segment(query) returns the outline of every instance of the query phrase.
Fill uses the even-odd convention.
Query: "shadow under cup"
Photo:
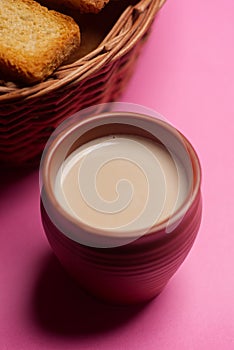
[[[161,120],[141,114],[116,112],[105,113],[79,120],[71,119],[71,122],[64,125],[63,129],[53,135],[45,149],[41,164],[41,215],[43,226],[49,242],[55,254],[63,266],[78,282],[81,287],[90,293],[108,302],[119,304],[129,304],[147,301],[159,294],[187,256],[194,242],[200,226],[202,209],[201,192],[201,173],[200,164],[196,153],[187,139],[172,126]],[[138,136],[152,140],[165,147],[173,159],[179,159],[183,167],[188,182],[186,195],[181,205],[166,219],[156,223],[146,230],[114,231],[110,232],[89,226],[88,224],[80,221],[68,213],[57,199],[55,193],[55,182],[58,171],[66,158],[75,150],[88,142],[104,136],[120,134]]]

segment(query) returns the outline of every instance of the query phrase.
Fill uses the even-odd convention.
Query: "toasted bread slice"
[[[108,0],[38,0],[40,1],[47,6],[57,6],[62,5],[66,7],[68,7],[76,9],[83,13],[97,13],[110,1]]]
[[[76,48],[80,45],[80,31],[78,26],[72,18],[64,15],[52,10],[51,11],[32,0],[0,0],[0,78],[16,81],[20,81],[29,84],[41,81],[50,75],[71,53]]]

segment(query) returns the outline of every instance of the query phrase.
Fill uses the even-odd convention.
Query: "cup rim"
[[[178,139],[181,137],[185,149],[192,163],[193,173],[192,189],[189,190],[182,204],[175,211],[171,217],[167,217],[162,221],[152,226],[146,233],[147,237],[165,230],[169,219],[171,221],[170,225],[174,225],[178,221],[185,215],[189,207],[191,207],[196,198],[199,193],[201,184],[201,165],[197,154],[194,148],[190,142],[182,133],[169,123],[158,118],[143,114],[134,112],[122,112],[100,112],[94,115],[87,117],[82,120],[77,120],[66,127],[62,131],[54,137],[52,141],[47,142],[41,161],[40,168],[40,176],[47,198],[53,206],[65,220],[96,236],[105,237],[110,236],[116,239],[120,237],[120,232],[116,230],[111,231],[104,229],[96,228],[86,223],[75,218],[64,209],[57,199],[54,193],[53,186],[50,180],[51,161],[59,145],[73,132],[78,128],[86,124],[91,123],[96,120],[104,119],[116,116],[123,118],[129,117],[132,118],[137,118],[141,117],[150,122],[157,123]],[[139,237],[136,230],[132,231],[125,231],[124,237],[127,239],[130,238]],[[68,120],[72,119],[74,116],[73,114]],[[67,237],[69,237],[65,233],[61,233]],[[121,119],[118,123],[121,124]]]

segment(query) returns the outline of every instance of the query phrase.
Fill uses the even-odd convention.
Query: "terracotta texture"
[[[187,256],[194,242],[200,226],[202,210],[202,203],[200,187],[201,173],[198,157],[190,144],[181,134],[174,132],[175,129],[165,123],[158,120],[140,115],[120,115],[116,117],[120,120],[119,124],[113,124],[115,117],[106,115],[101,115],[73,125],[69,125],[67,129],[57,135],[46,151],[42,166],[42,173],[43,185],[41,199],[41,211],[42,221],[46,235],[53,250],[63,266],[78,282],[81,287],[90,293],[109,302],[120,304],[128,304],[142,302],[150,299],[159,294]],[[114,247],[106,248],[88,246],[70,236],[74,226],[81,238],[88,239],[94,237],[96,241],[105,239],[105,233],[92,230],[83,224],[77,222],[66,213],[55,199],[52,188],[55,175],[63,156],[63,149],[69,139],[76,147],[90,139],[106,134],[110,134],[113,128],[119,132],[127,130],[133,134],[142,134],[146,137],[150,137],[148,133],[133,125],[121,124],[128,117],[129,121],[133,120],[133,124],[142,120],[153,126],[157,124],[166,132],[166,136],[177,142],[177,134],[183,141],[183,147],[191,162],[192,170],[192,187],[187,199],[174,215],[171,232],[167,233],[167,222],[156,225],[146,234]],[[96,123],[101,123],[86,133],[81,133],[86,126]],[[81,136],[75,141],[71,138],[80,130]],[[60,223],[63,230],[58,229],[54,222]],[[65,229],[68,234],[64,234]]]

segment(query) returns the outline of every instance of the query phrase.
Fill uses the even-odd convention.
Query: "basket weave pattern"
[[[33,163],[37,162],[45,144],[52,131],[66,118],[79,110],[92,105],[114,101],[118,98],[132,74],[136,61],[154,18],[156,14],[166,0],[141,0],[136,6],[128,6],[110,32],[98,47],[91,53],[71,64],[62,66],[47,80],[34,86],[21,88],[11,84],[0,84],[0,161],[7,164]]]

